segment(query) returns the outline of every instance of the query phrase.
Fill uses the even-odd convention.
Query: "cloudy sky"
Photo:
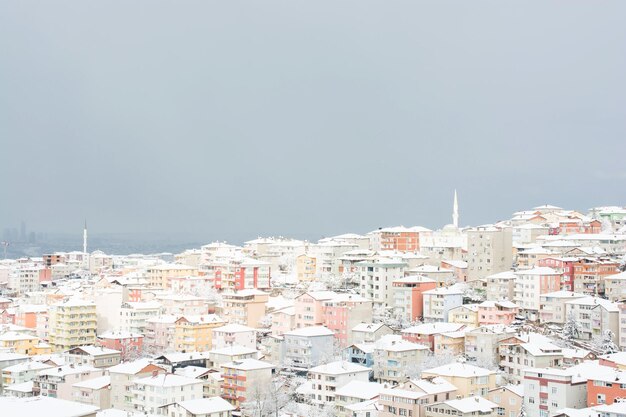
[[[24,219],[30,228],[52,232],[75,231],[86,217],[93,232],[166,233],[232,240],[274,234],[316,237],[398,224],[437,227],[450,222],[453,189],[458,188],[463,226],[505,219],[513,211],[547,203],[585,210],[595,205],[626,204],[626,3],[622,1],[478,1],[234,1],[0,1],[0,227],[16,226]]]

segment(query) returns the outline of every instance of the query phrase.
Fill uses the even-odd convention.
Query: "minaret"
[[[83,253],[86,254],[87,252],[87,231],[86,218],[85,220],[83,234]]]
[[[457,192],[455,188],[454,195],[453,212],[452,216],[453,220],[453,224],[457,229],[459,226],[459,218],[458,205]]]

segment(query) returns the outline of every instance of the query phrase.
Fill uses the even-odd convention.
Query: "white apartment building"
[[[535,338],[531,337],[530,341],[526,342],[516,337],[502,341],[499,348],[500,362],[500,367],[503,371],[507,380],[511,383],[517,384],[521,383],[524,377],[524,371],[529,368],[538,367],[560,367],[563,363],[563,352],[561,348],[551,343],[539,336]]]
[[[515,283],[517,276],[514,271],[510,270],[488,275],[485,279],[487,284],[486,291],[486,299],[494,301],[507,300],[514,300],[515,296]]]
[[[172,374],[157,374],[151,376],[135,380],[131,389],[133,396],[133,401],[134,409],[141,412],[158,415],[167,415],[167,407],[164,406],[178,402],[199,399],[203,397],[203,380],[189,378]]]
[[[473,228],[467,231],[467,260],[468,264],[467,275],[468,282],[474,281],[501,272],[510,270],[512,266],[512,234],[510,228],[501,228],[490,225]]]
[[[310,399],[315,404],[323,404],[335,402],[336,391],[352,381],[356,381],[369,382],[369,377],[370,369],[366,367],[344,361],[337,361],[318,366],[310,369],[308,373],[308,379],[311,384],[310,391]]]
[[[421,363],[430,352],[429,347],[404,340],[401,335],[385,335],[375,342],[374,353],[373,357],[374,363],[374,378],[380,383],[385,383],[395,385],[407,379],[407,371],[411,369],[416,363]]]
[[[540,306],[540,296],[543,294],[559,291],[561,283],[561,274],[549,267],[538,267],[530,269],[516,271],[518,278],[516,282],[514,301],[528,318],[537,319]]]
[[[580,331],[578,338],[584,340],[592,340],[596,337],[603,335],[605,331],[609,330],[619,338],[619,311],[618,304],[609,301],[598,297],[587,296],[568,301],[566,303],[566,318],[571,311],[580,327]]]
[[[120,331],[125,332],[144,334],[146,329],[147,321],[148,320],[161,314],[163,311],[161,304],[153,301],[146,302],[126,302],[122,304],[120,311]]]
[[[135,361],[119,364],[108,369],[111,380],[111,407],[119,410],[130,411],[135,410],[134,394],[131,391],[135,379],[140,379],[154,375],[154,373],[166,373],[165,369],[153,364],[147,359],[140,359]]]
[[[523,378],[524,396],[524,408],[528,417],[547,417],[556,415],[557,411],[565,408],[578,409],[586,408],[587,402],[587,380],[596,377],[600,378],[608,373],[615,374],[615,369],[598,365],[597,361],[588,361],[584,363],[566,369],[544,368],[528,368],[524,370]]]
[[[451,287],[443,287],[437,288],[423,292],[423,316],[425,322],[447,322],[450,310],[463,304],[463,292],[453,286]]]
[[[566,308],[566,303],[572,300],[586,297],[586,295],[569,291],[556,291],[540,295],[540,300],[539,319],[541,323],[546,323],[563,324],[567,321]]]
[[[373,301],[375,306],[393,307],[394,304],[392,286],[392,282],[402,277],[407,266],[406,263],[394,261],[384,258],[376,258],[372,260],[359,262],[355,265],[359,267],[360,285],[360,295]]]
[[[238,324],[230,324],[212,329],[213,334],[212,345],[213,349],[218,349],[238,345],[252,349],[256,349],[257,346],[256,341],[256,330],[250,327]]]

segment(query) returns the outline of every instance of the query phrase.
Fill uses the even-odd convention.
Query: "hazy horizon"
[[[154,1],[90,3],[75,1],[0,3],[0,145],[0,228],[19,228],[23,219],[31,231],[80,234],[85,217],[91,234],[155,234],[195,238],[205,236],[233,242],[272,235],[323,237],[349,232],[363,233],[389,225],[421,225],[435,230],[450,222],[454,188],[459,192],[461,225],[478,225],[508,218],[513,212],[548,203],[582,211],[598,205],[624,205],[626,136],[626,31],[624,2],[501,2],[419,1],[211,2],[191,0],[183,2]]]

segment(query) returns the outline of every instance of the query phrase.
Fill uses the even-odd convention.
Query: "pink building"
[[[141,356],[143,352],[143,342],[144,336],[138,333],[122,332],[107,332],[98,336],[98,345],[110,349],[116,350],[121,352],[121,361],[133,360]]]
[[[310,291],[302,294],[296,298],[294,304],[296,317],[295,318],[296,328],[299,328],[324,324],[324,302],[335,298],[338,294],[332,291]]]
[[[282,335],[287,332],[294,330],[296,328],[295,319],[296,316],[295,311],[295,307],[290,306],[271,312],[272,319],[272,323],[271,330],[273,335]]]
[[[393,306],[396,313],[402,315],[403,318],[411,322],[416,320],[420,320],[423,316],[423,292],[434,289],[438,286],[436,281],[422,275],[412,275],[392,281],[393,301]]]
[[[221,262],[215,262],[209,267],[214,273],[214,288],[221,289],[241,290],[248,289],[270,289],[271,285],[270,264],[250,258],[245,258]]]
[[[360,323],[372,321],[373,310],[372,301],[359,295],[353,294],[340,294],[331,299],[324,301],[322,309],[323,319],[323,323],[326,327],[334,332],[336,338],[342,347],[349,346],[351,335],[351,329]]]
[[[500,324],[505,325],[511,324],[514,320],[519,311],[519,307],[515,303],[508,301],[485,301],[478,305],[478,320],[480,325]]]
[[[561,290],[568,291],[574,291],[574,264],[580,259],[576,257],[546,257],[548,258],[541,259],[537,262],[537,266],[542,267],[549,267],[562,274],[561,285]]]
[[[429,347],[431,351],[434,351],[435,339],[435,335],[459,331],[467,327],[463,324],[440,322],[434,323],[427,323],[415,326],[402,330],[401,334],[403,339],[411,342],[425,345]]]

